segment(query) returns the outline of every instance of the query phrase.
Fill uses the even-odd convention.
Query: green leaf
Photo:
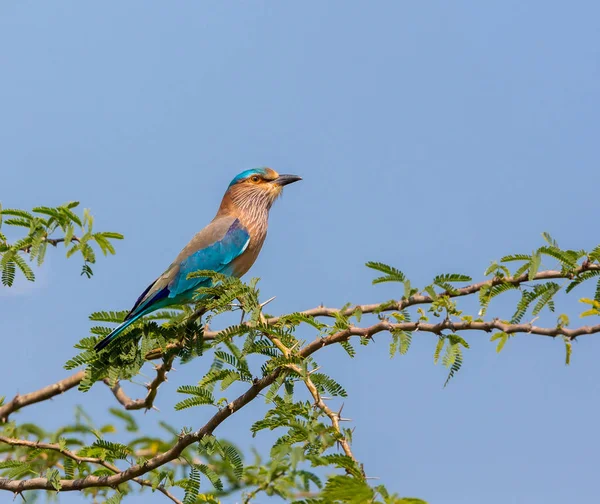
[[[444,365],[451,368],[444,384],[445,388],[449,382],[455,375],[455,373],[459,371],[462,365],[463,359],[462,351],[459,344],[452,344],[447,347],[447,351],[444,360]]]
[[[124,310],[120,311],[107,311],[93,312],[89,317],[90,321],[103,322],[118,323],[122,323],[128,312],[129,311]]]
[[[1,280],[3,285],[9,287],[13,285],[15,277],[15,263],[12,259],[4,264],[0,264],[1,269],[2,267],[2,273]]]
[[[74,478],[75,471],[76,465],[74,460],[70,458],[66,457],[65,458],[63,463],[65,475],[65,479],[69,480],[73,480]]]
[[[123,494],[119,493],[121,492],[115,491],[117,492],[108,499],[102,504],[120,504],[122,501]],[[109,472],[108,472],[108,474],[113,474]]]
[[[580,317],[584,317],[591,316],[600,315],[600,301],[594,299],[582,298],[579,301],[582,303],[588,304],[592,306],[592,308],[582,313],[581,313]]]
[[[446,338],[443,336],[439,336],[438,339],[434,353],[434,364],[437,364],[439,360],[440,355],[446,341]]]
[[[175,405],[175,410],[181,410],[200,405],[214,405],[215,401],[213,394],[204,388],[196,386],[185,385],[179,387],[177,390],[178,393],[188,394],[193,396],[180,402]]]
[[[351,504],[362,504],[372,502],[374,495],[373,489],[362,479],[349,476],[336,475],[329,478],[323,491],[322,496],[325,501],[329,503],[341,502]]]
[[[13,256],[13,260],[19,269],[23,274],[27,280],[32,282],[35,281],[35,276],[33,272],[29,266],[21,256],[17,254]]]
[[[341,469],[345,469],[349,474],[356,478],[362,478],[361,470],[358,464],[349,456],[338,453],[321,456],[313,463],[317,466],[324,466],[333,465]]]
[[[494,341],[498,340],[498,343],[496,348],[496,352],[499,353],[501,352],[506,343],[510,337],[510,335],[504,332],[496,332],[491,336],[490,341]]]
[[[242,457],[239,451],[232,445],[229,445],[223,448],[223,456],[226,461],[230,463],[233,469],[235,475],[238,480],[241,480],[243,473],[243,464]]]
[[[447,283],[460,282],[468,282],[473,281],[471,277],[467,275],[452,273],[454,274],[445,274],[437,275],[434,279],[434,284],[441,287]]]
[[[63,205],[59,207],[58,206],[58,210],[72,222],[76,224],[80,227],[83,227],[81,220],[71,209],[77,206],[80,202],[71,202],[68,204]],[[76,205],[70,206],[69,205],[75,204]]]
[[[132,415],[121,409],[117,408],[109,408],[109,412],[116,417],[124,421],[126,425],[126,430],[129,432],[138,432],[138,427],[137,423]]]
[[[101,233],[97,233],[92,237],[96,242],[105,256],[109,253],[113,255],[116,253],[115,249],[108,239],[106,239]]]
[[[58,470],[53,468],[49,468],[46,473],[46,478],[48,481],[57,492],[60,491],[61,487],[62,487],[60,479],[60,475]]]
[[[96,235],[100,234],[101,235],[105,238],[110,239],[116,239],[120,240],[124,239],[124,235],[114,232],[104,232],[100,233],[96,233]]]
[[[600,270],[591,270],[589,271],[585,271],[576,276],[576,278],[571,282],[569,284],[565,290],[567,294],[576,287],[585,281],[589,279],[600,275]]]
[[[532,311],[532,313],[534,316],[540,313],[544,306],[548,305],[551,311],[554,311],[554,304],[552,299],[555,294],[560,290],[561,286],[554,282],[549,282],[545,284],[545,288],[538,301]]]
[[[503,262],[524,261],[530,262],[529,261],[531,260],[531,256],[530,256],[526,254],[511,254],[513,255],[508,255],[504,256],[500,259],[502,263]]]
[[[24,219],[30,220],[34,220],[34,216],[30,213],[26,211],[17,209],[2,209],[0,213],[4,216],[11,216],[20,217]]]
[[[127,446],[120,443],[110,442],[102,439],[98,439],[93,443],[92,447],[99,448],[107,452],[107,457],[117,459],[125,459],[127,456],[132,454],[132,450]]]
[[[571,358],[572,352],[572,345],[571,338],[567,337],[568,336],[563,336],[563,338],[565,345],[565,353],[566,351],[565,360],[565,364],[569,366]]]
[[[196,468],[207,477],[216,490],[223,491],[224,487],[222,482],[215,471],[208,466],[204,464],[195,464]]]
[[[576,267],[577,265],[578,254],[573,251],[563,251],[559,249],[553,247],[543,246],[538,249],[539,253],[552,257],[559,261],[564,267],[571,269]]]
[[[347,393],[343,387],[338,383],[330,377],[322,373],[312,373],[310,376],[312,381],[315,385],[319,392],[328,394],[332,396],[336,396],[347,397]]]
[[[9,479],[19,479],[28,474],[38,476],[39,474],[34,468],[30,462],[27,462],[15,460],[5,460],[0,462],[0,469],[5,469],[7,470],[2,472],[4,476]]]
[[[31,226],[31,221],[26,219],[20,218],[13,218],[11,219],[7,219],[3,222],[7,225],[10,225],[20,227],[30,228]]]
[[[600,245],[597,245],[588,255],[588,257],[593,261],[600,262]]]
[[[355,358],[356,352],[352,345],[349,341],[340,341],[340,343],[339,343],[341,346],[351,358]]]
[[[200,487],[200,471],[194,466],[192,466],[190,472],[185,489],[185,493],[183,501],[183,504],[195,504],[196,502]]]
[[[542,236],[547,243],[552,247],[558,249],[559,247],[557,242],[551,237],[549,233],[543,231]]]
[[[392,337],[392,341],[390,345],[390,357],[393,357],[397,352],[402,355],[404,355],[407,353],[412,341],[412,333],[396,329],[391,330]]]
[[[530,281],[534,279],[538,271],[541,264],[541,253],[539,250],[532,254],[530,263],[529,267],[528,278]]]
[[[433,287],[434,286],[428,285],[430,286],[426,286],[424,289],[429,295],[433,300],[436,300],[438,298],[438,294],[435,291]]]
[[[378,262],[367,262],[366,265],[367,267],[386,274],[386,275],[374,279],[371,283],[376,284],[386,282],[404,282],[406,279],[405,275],[399,270],[391,266]]]

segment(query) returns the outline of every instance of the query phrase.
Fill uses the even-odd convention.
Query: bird
[[[235,176],[227,188],[215,217],[208,225],[194,236],[165,271],[142,292],[122,323],[107,336],[95,345],[94,349],[98,352],[103,349],[123,332],[129,326],[142,317],[158,309],[174,305],[193,302],[195,290],[202,287],[211,285],[211,278],[187,278],[190,273],[200,270],[211,270],[228,276],[241,277],[249,270],[257,258],[267,235],[269,211],[274,202],[281,194],[284,186],[303,179],[299,175],[281,174],[267,167],[246,170]]]

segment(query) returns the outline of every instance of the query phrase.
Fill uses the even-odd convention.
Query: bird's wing
[[[129,319],[140,313],[151,311],[151,307],[166,298],[175,298],[198,286],[207,279],[201,278],[187,279],[188,274],[200,270],[211,270],[228,274],[231,263],[235,258],[242,254],[249,244],[250,238],[248,230],[234,217],[219,217],[211,222],[208,226],[194,236],[166,271],[141,294],[125,320]]]

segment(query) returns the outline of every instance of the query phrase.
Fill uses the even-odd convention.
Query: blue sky
[[[87,315],[98,309],[128,309],[146,284],[168,265],[188,239],[211,219],[232,176],[245,169],[264,165],[305,178],[290,188],[273,209],[268,240],[250,275],[260,277],[263,297],[278,296],[269,311],[279,313],[316,306],[382,301],[402,294],[390,286],[372,286],[366,260],[386,261],[406,271],[414,285],[423,285],[437,273],[453,271],[480,276],[491,260],[510,252],[528,252],[541,243],[540,232],[550,231],[564,247],[590,248],[598,243],[600,8],[597,2],[402,2],[396,1],[260,2],[5,2],[0,6],[1,200],[5,207],[29,207],[78,199],[95,213],[97,228],[123,232],[117,256],[100,260],[92,280],[79,277],[79,265],[53,250],[36,286],[13,293],[0,292],[0,323],[4,354],[0,370],[1,394],[31,391],[67,375],[62,366],[90,326]],[[381,335],[351,362],[339,348],[325,350],[319,361],[349,392],[344,411],[356,424],[354,449],[370,476],[377,476],[394,491],[427,499],[432,504],[596,503],[600,376],[597,337],[584,337],[575,346],[572,366],[565,367],[562,343],[533,336],[517,336],[499,356],[485,334],[470,334],[464,367],[449,387],[442,389],[446,370],[432,365],[434,338],[421,333],[407,356],[389,360],[387,336]],[[34,420],[52,429],[71,419],[74,405],[83,404],[101,424],[114,400],[103,386],[85,395],[75,392],[15,415],[19,421]],[[176,385],[195,382],[205,370],[200,360],[179,369],[159,391],[160,413],[137,414],[149,433],[162,418],[177,426],[201,424],[208,410],[173,411]],[[218,433],[245,446],[261,446],[261,438],[248,440],[248,427],[265,408],[257,404],[228,421]],[[581,292],[563,304],[575,321]],[[163,502],[163,497],[146,495],[131,502]],[[509,304],[497,304],[498,314],[508,314]],[[79,502],[79,496],[68,495],[59,502]]]

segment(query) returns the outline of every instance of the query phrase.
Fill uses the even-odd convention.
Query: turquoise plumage
[[[139,297],[123,322],[94,347],[98,351],[104,348],[136,320],[153,311],[172,305],[192,302],[195,290],[200,287],[211,284],[209,278],[187,278],[190,273],[200,270],[211,270],[225,275],[239,277],[246,273],[256,259],[266,236],[268,224],[268,214],[272,204],[281,193],[283,186],[302,179],[295,175],[281,175],[269,168],[260,168],[244,171],[234,178],[227,189],[215,218],[188,243],[165,272],[149,285]]]

